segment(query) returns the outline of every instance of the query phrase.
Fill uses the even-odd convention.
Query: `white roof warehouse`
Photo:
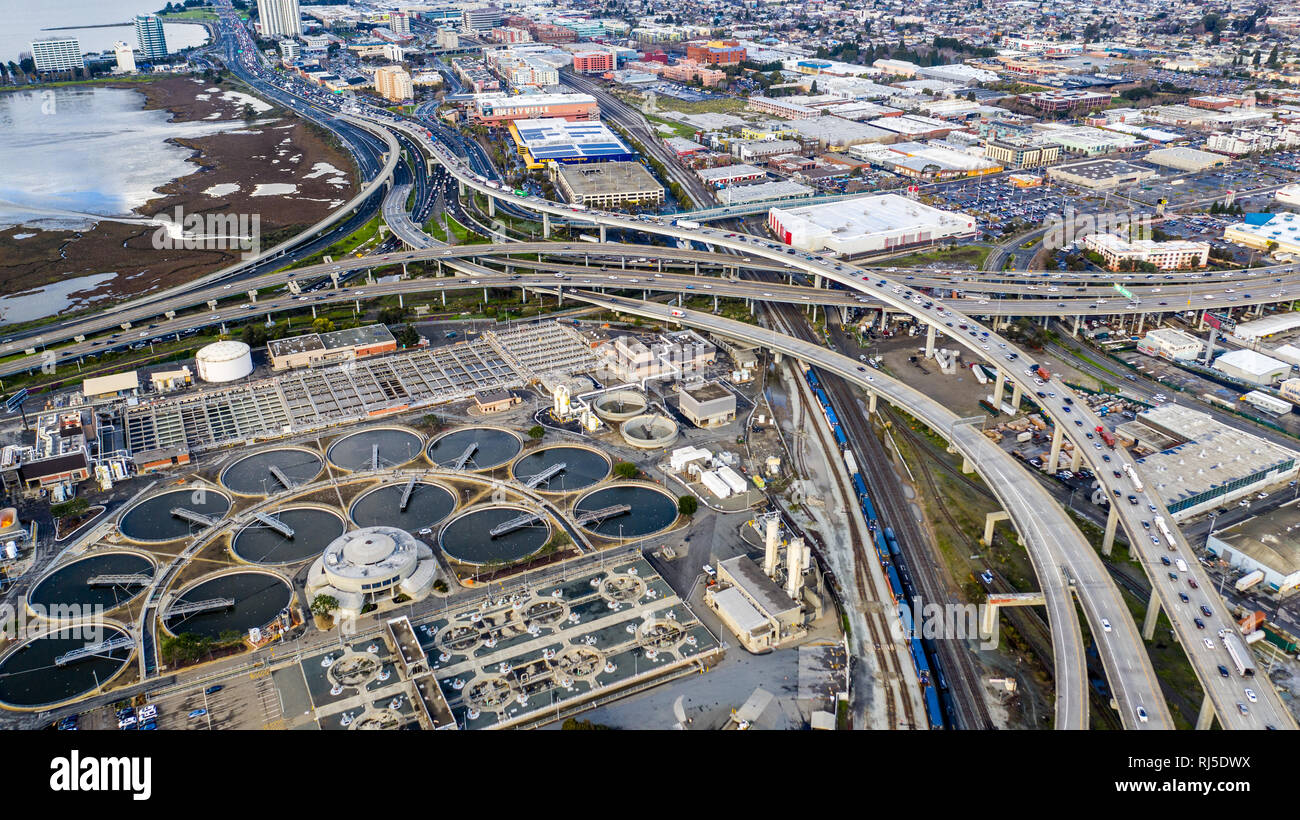
[[[941,239],[974,235],[977,229],[976,219],[964,213],[943,211],[895,194],[883,194],[840,202],[786,209],[773,207],[769,212],[769,226],[784,243],[808,251],[826,250],[844,256],[884,251],[915,245],[927,244]]]

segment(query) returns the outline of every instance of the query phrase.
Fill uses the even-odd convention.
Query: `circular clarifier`
[[[232,549],[241,559],[251,563],[272,565],[291,564],[320,555],[328,543],[343,533],[346,526],[342,517],[335,512],[315,507],[302,507],[280,510],[269,514],[294,532],[292,537],[260,521],[254,520],[239,530],[232,539]]]
[[[266,496],[309,483],[319,475],[323,468],[323,458],[317,453],[304,448],[275,448],[243,457],[223,470],[220,479],[221,483],[230,490],[241,495]],[[288,487],[271,471],[272,466],[290,483]]]
[[[364,430],[350,434],[334,441],[326,451],[330,462],[339,468],[354,472],[371,470],[375,466],[376,456],[379,469],[395,467],[408,463],[420,455],[423,443],[420,437],[413,431],[392,427]]]
[[[138,542],[165,542],[187,537],[205,528],[202,524],[188,520],[182,516],[173,514],[172,510],[187,510],[214,520],[219,520],[230,510],[231,502],[226,494],[203,487],[169,491],[144,499],[128,509],[119,519],[118,528],[125,537]]]
[[[404,510],[401,505],[407,484],[403,482],[379,487],[360,496],[352,505],[350,512],[351,519],[358,527],[387,526],[414,532],[433,527],[447,517],[456,507],[456,496],[447,488],[429,482],[415,482]]]
[[[472,427],[451,431],[435,439],[428,447],[427,454],[430,461],[442,468],[455,468],[459,460],[469,451],[470,455],[463,469],[475,471],[495,468],[512,460],[522,449],[522,441],[517,435],[504,429],[492,427]]]
[[[444,527],[439,535],[439,544],[448,557],[461,563],[481,565],[493,562],[510,563],[534,554],[543,547],[550,538],[550,526],[544,519],[533,521],[496,536],[490,535],[493,528],[531,512],[519,507],[494,506],[471,510],[455,518]]]
[[[59,658],[77,650],[126,636],[120,628],[104,626],[95,631],[72,627],[30,640],[0,660],[0,702],[19,707],[31,707],[62,702],[86,693],[109,681],[120,672],[130,659],[133,648],[128,646],[100,652],[58,664]]]
[[[52,607],[63,605],[76,605],[83,608],[101,606],[108,612],[130,601],[148,588],[148,583],[137,583],[139,578],[110,578],[106,576],[153,576],[154,564],[147,557],[134,553],[118,551],[102,553],[83,558],[53,571],[37,582],[29,594],[28,603],[33,610],[50,613]]]
[[[591,486],[605,479],[610,473],[611,467],[610,460],[603,454],[589,448],[572,446],[555,446],[537,450],[519,458],[512,466],[512,474],[516,480],[527,483],[531,477],[541,475],[563,463],[563,468],[546,479],[532,485],[532,489],[554,493],[575,491]]]
[[[245,571],[227,574],[201,582],[182,593],[168,608],[189,603],[233,598],[233,606],[163,618],[164,626],[173,634],[193,633],[203,637],[215,639],[228,629],[245,634],[250,628],[266,626],[291,602],[291,588],[282,578],[266,572]]]
[[[586,513],[625,505],[631,508],[627,512],[617,513],[586,525],[585,529],[598,535],[610,538],[637,538],[661,531],[671,525],[677,518],[677,501],[671,495],[656,488],[638,484],[626,484],[606,487],[593,491],[579,499],[574,506],[574,518]]]

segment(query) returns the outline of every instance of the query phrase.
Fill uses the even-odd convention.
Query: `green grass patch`
[[[953,264],[971,264],[977,269],[981,268],[991,251],[990,247],[974,245],[966,245],[952,248],[917,252],[900,257],[888,259],[889,264],[901,267],[913,267],[939,262]]]

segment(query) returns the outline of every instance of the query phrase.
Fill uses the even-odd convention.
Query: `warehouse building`
[[[1176,361],[1195,361],[1203,352],[1205,345],[1201,340],[1185,332],[1172,328],[1158,328],[1147,332],[1137,346],[1138,352],[1151,356]]]
[[[718,191],[717,198],[721,205],[738,205],[758,202],[808,198],[815,194],[814,189],[796,182],[784,180],[780,181],[729,187]]]
[[[560,119],[524,119],[510,123],[509,130],[516,144],[518,152],[530,169],[542,168],[548,163],[624,162],[636,160],[636,153],[606,126],[599,122],[571,122]]]
[[[1173,147],[1155,150],[1148,153],[1145,158],[1147,162],[1164,167],[1186,172],[1197,172],[1228,165],[1228,158],[1222,154],[1207,152],[1185,147]]]
[[[766,178],[767,173],[764,169],[748,164],[740,164],[722,167],[697,169],[696,173],[702,181],[716,188],[721,188],[739,183],[761,180]]]
[[[1292,370],[1290,364],[1248,349],[1240,349],[1223,354],[1214,361],[1213,367],[1228,376],[1251,384],[1262,385],[1270,385],[1288,376]]]
[[[809,141],[816,141],[821,150],[842,150],[852,146],[867,143],[887,143],[897,141],[899,137],[897,133],[885,130],[865,123],[861,123],[834,117],[817,117],[812,119],[794,120],[789,124],[797,136]]]
[[[320,334],[309,334],[288,338],[268,341],[267,347],[273,370],[278,371],[302,367],[311,367],[397,351],[396,339],[384,324],[372,325]]]
[[[1274,592],[1286,593],[1300,586],[1300,506],[1290,504],[1265,515],[1251,518],[1208,536],[1207,550],[1244,574],[1258,570],[1264,573],[1263,583]]]
[[[581,164],[552,163],[552,178],[566,202],[604,209],[616,208],[627,205],[658,205],[664,201],[664,188],[639,162],[596,162]]]
[[[83,381],[82,392],[87,401],[106,400],[138,394],[140,384],[137,372],[133,370],[129,372],[88,378]]]
[[[699,428],[710,428],[727,424],[735,419],[737,404],[735,394],[718,383],[710,383],[696,388],[688,389],[684,388],[680,391],[679,400],[680,408],[684,416]]]
[[[1288,311],[1267,316],[1248,322],[1238,322],[1232,331],[1232,335],[1236,338],[1249,343],[1253,343],[1281,333],[1300,328],[1300,312],[1294,312]]]
[[[1224,239],[1248,247],[1267,251],[1275,255],[1286,254],[1292,256],[1300,256],[1300,215],[1288,212],[1274,215],[1259,225],[1248,222],[1238,223],[1227,226],[1224,231]]]
[[[773,649],[791,634],[798,633],[803,622],[801,607],[752,560],[743,555],[719,562],[717,584],[706,590],[706,603],[716,611],[724,624],[733,632],[748,651],[758,653]]]
[[[1048,177],[1054,181],[1094,190],[1105,190],[1139,182],[1156,177],[1158,172],[1123,161],[1107,159],[1098,159],[1047,168]]]
[[[1147,477],[1177,522],[1251,495],[1264,489],[1296,478],[1299,453],[1239,429],[1222,424],[1209,415],[1175,404],[1167,404],[1141,412],[1136,420],[1116,429],[1121,438],[1139,442],[1173,440],[1173,444],[1139,460],[1142,477]]]
[[[883,194],[845,201],[787,209],[773,208],[769,210],[768,227],[783,242],[809,252],[825,250],[843,256],[894,250],[911,246],[929,244],[944,239],[973,236],[977,230],[976,219],[963,213],[943,211],[895,194]]]
[[[551,94],[533,94],[513,96],[498,94],[477,94],[472,109],[472,117],[477,123],[498,124],[511,121],[555,118],[570,121],[598,120],[599,112],[595,98],[586,94],[571,93]]]

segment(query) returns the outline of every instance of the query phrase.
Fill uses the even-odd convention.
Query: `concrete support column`
[[[998,369],[996,375],[992,402],[995,414],[1001,414],[1001,405],[1005,390],[1006,382],[1006,374],[1000,369]]]
[[[1020,407],[1022,396],[1022,387],[1016,382],[1013,386],[1011,403],[1017,412]]]
[[[1137,327],[1133,335],[1141,335],[1144,329],[1146,314],[1141,312],[1138,317],[1138,322]]]
[[[962,463],[961,470],[963,474],[969,474],[974,472],[974,467],[969,458],[963,457],[963,461]]]
[[[563,302],[563,287],[561,286],[557,288],[557,306],[562,306]]]
[[[1142,634],[1144,639],[1149,641],[1154,638],[1155,630],[1161,610],[1161,606],[1160,601],[1154,590],[1149,599],[1147,612],[1143,624]]]
[[[778,365],[782,363],[783,359],[782,351],[773,351],[774,363]]]
[[[601,243],[605,243],[607,239],[607,226],[603,225],[599,225],[599,239]]]
[[[995,524],[1000,521],[1009,519],[1009,513],[999,510],[987,514],[986,519],[983,537],[984,544],[990,544],[993,536]]]
[[[699,262],[697,259],[694,263],[694,275],[699,277]]]
[[[1082,320],[1082,316],[1077,315],[1072,318],[1074,318],[1072,334],[1074,338],[1078,339]]]
[[[1108,508],[1108,515],[1102,545],[1102,551],[1104,555],[1109,556],[1112,552],[1119,518],[1117,504],[1113,501]]]
[[[1064,438],[1063,430],[1059,425],[1054,427],[1049,458],[1046,464],[1049,471],[1054,474],[1058,469],[1059,457]]]
[[[551,233],[551,227],[550,216],[548,212],[543,212],[543,238],[549,238]]]
[[[1211,700],[1207,692],[1203,699],[1202,705],[1199,712],[1195,729],[1199,731],[1209,730],[1212,726],[1216,714]]]
[[[875,415],[877,408],[877,398],[878,394],[874,391],[870,391],[869,394],[868,410],[870,414]]]
[[[526,285],[525,287],[521,287],[521,303],[527,303],[528,299],[528,294]]]
[[[446,305],[446,290],[444,289],[440,292],[442,305],[445,307]]]
[[[1076,472],[1080,469],[1082,460],[1082,448],[1077,447],[1072,450],[1070,469],[1071,471]]]
[[[490,217],[495,217],[496,213],[496,199],[493,197],[488,197],[488,213]]]
[[[715,294],[713,298],[713,309],[715,313],[719,310],[719,297]]]
[[[458,180],[458,192],[460,197],[464,197],[466,193],[466,187],[463,181]]]
[[[937,329],[935,325],[932,324],[927,326],[926,339],[926,358],[933,358],[935,353],[935,345]]]
[[[398,293],[399,301],[399,307],[404,309],[404,295],[400,292]]]
[[[814,288],[821,288],[823,285],[823,277],[819,274],[814,274]]]
[[[250,289],[247,293],[248,297],[249,295],[250,302],[255,304],[257,301],[257,289]]]

